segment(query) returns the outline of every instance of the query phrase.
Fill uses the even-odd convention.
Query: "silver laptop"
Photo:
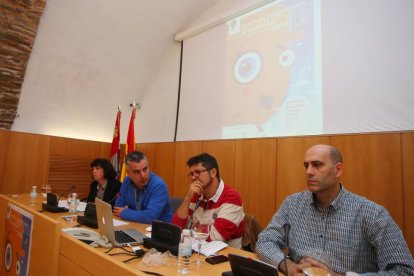
[[[120,230],[114,230],[113,218],[111,205],[97,198],[95,199],[97,218],[98,226],[98,230],[101,235],[105,235],[111,243],[115,246],[121,247],[126,246],[132,245],[143,244],[143,240],[146,236],[142,233],[133,228],[124,229]]]

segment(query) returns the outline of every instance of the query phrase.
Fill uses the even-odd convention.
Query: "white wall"
[[[18,109],[19,116],[13,125],[11,130],[73,138],[111,142],[117,106],[121,105],[123,113],[121,123],[121,142],[125,142],[131,111],[129,106],[134,100],[142,104],[142,109],[138,111],[135,123],[135,136],[137,142],[172,141],[174,137],[177,103],[180,51],[180,45],[171,37],[157,38],[157,33],[182,26],[189,26],[187,18],[194,18],[194,15],[185,14],[177,16],[181,11],[170,7],[176,5],[195,5],[199,10],[218,1],[204,1],[180,0],[175,2],[126,0],[118,1],[88,0],[49,0],[41,20],[25,76]],[[197,24],[238,5],[259,1],[246,0],[242,1],[222,0],[209,11],[205,12]],[[155,25],[141,16],[155,4],[161,4],[158,16],[168,21],[171,15],[171,24]]]
[[[24,81],[18,110],[20,117],[15,120],[12,130],[92,140],[111,141],[117,107],[119,103],[123,109],[123,131],[126,127],[130,112],[128,106],[133,100],[140,101],[136,92],[141,90],[140,77],[136,75],[141,69],[139,48],[142,47],[139,36],[132,36],[133,30],[124,26],[122,22],[122,16],[132,16],[137,11],[127,5],[123,6],[113,2],[111,6],[105,5],[98,5],[98,1],[84,1],[80,0],[68,1],[52,0],[48,2],[40,23]]]
[[[172,44],[163,57],[158,67],[157,73],[150,77],[145,88],[145,96],[142,101],[144,103],[141,111],[137,113],[136,124],[136,134],[138,138],[136,141],[143,142],[154,142],[173,141],[175,132],[176,116],[177,102],[179,83],[179,66],[180,60],[181,44],[177,42]]]

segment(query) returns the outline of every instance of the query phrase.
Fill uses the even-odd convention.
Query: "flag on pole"
[[[120,166],[119,162],[120,156],[120,125],[121,113],[119,105],[114,129],[113,137],[110,154],[110,159],[113,166],[119,177],[120,170]]]
[[[136,108],[134,103],[130,121],[128,131],[127,138],[127,142],[125,148],[125,155],[135,150],[135,146],[134,127],[134,123]],[[120,181],[123,182],[124,179],[126,175],[126,171],[125,162],[122,163],[122,168]]]

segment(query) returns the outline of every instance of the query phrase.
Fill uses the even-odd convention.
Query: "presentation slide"
[[[320,7],[313,1],[277,1],[233,19],[227,22],[225,80],[224,85],[222,138],[254,137],[317,133],[322,133],[322,89],[320,85],[322,76],[320,64],[321,60],[320,47],[320,24],[316,19],[320,17]]]

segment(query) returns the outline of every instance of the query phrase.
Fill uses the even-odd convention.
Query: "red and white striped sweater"
[[[191,201],[189,208],[189,214],[188,218],[182,219],[175,213],[172,220],[173,223],[183,228],[185,227],[189,218],[192,214],[194,212],[193,221],[197,221],[201,219],[206,220],[211,226],[210,236],[208,237],[207,241],[218,240],[226,242],[230,247],[241,248],[242,244],[241,243],[244,232],[244,217],[242,201],[239,193],[233,188],[224,184],[221,179],[217,192],[210,200],[206,201],[203,195],[199,196],[194,196]],[[194,211],[194,208],[199,200],[201,200],[199,207]]]

